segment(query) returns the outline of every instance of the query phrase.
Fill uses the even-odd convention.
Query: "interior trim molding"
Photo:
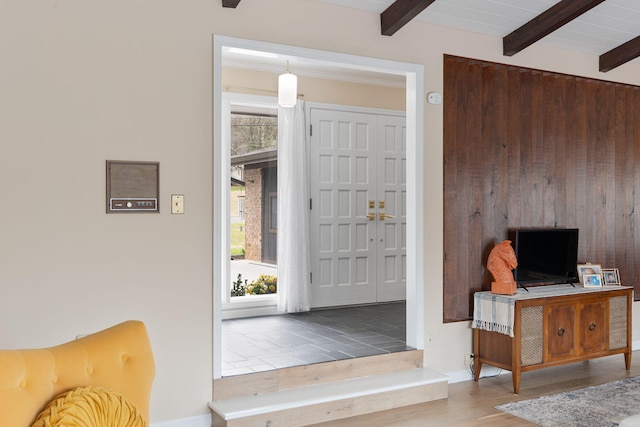
[[[425,276],[423,260],[425,251],[424,244],[425,215],[424,200],[424,65],[340,53],[236,38],[213,34],[213,41],[213,205],[213,302],[213,379],[221,378],[222,336],[221,284],[225,278],[223,265],[229,262],[225,248],[229,241],[229,232],[224,216],[229,204],[225,188],[227,181],[223,165],[228,156],[222,148],[222,118],[220,112],[222,101],[222,49],[232,47],[272,53],[284,57],[299,57],[332,64],[339,67],[405,76],[406,82],[406,127],[407,159],[413,159],[407,163],[407,200],[406,204],[407,214],[406,248],[407,252],[407,317],[417,321],[407,323],[407,345],[419,349],[424,349],[424,292]]]

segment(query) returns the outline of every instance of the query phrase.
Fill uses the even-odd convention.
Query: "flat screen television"
[[[514,278],[519,287],[546,285],[568,283],[572,284],[579,281],[577,270],[578,244],[579,229],[544,228],[532,229],[523,228],[510,230],[509,235],[519,264],[514,271]]]

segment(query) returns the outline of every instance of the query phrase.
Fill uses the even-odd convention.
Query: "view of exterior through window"
[[[277,293],[276,263],[277,259],[277,116],[265,114],[231,113],[230,142],[231,175],[230,190],[230,248],[231,262],[231,297]]]

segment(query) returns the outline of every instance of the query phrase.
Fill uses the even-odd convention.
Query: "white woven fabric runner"
[[[488,292],[477,292],[474,296],[474,313],[472,327],[475,328],[509,335],[513,338],[513,324],[514,308],[516,299],[512,296],[499,295]]]
[[[610,290],[621,287],[589,287],[585,288],[580,284],[575,284],[575,288],[569,284],[563,284],[559,285],[541,286],[529,288],[529,292],[523,289],[519,288],[515,295],[505,295],[493,294],[489,291],[474,293],[474,312],[472,326],[474,328],[505,334],[514,337],[514,308],[516,300],[521,300],[551,296],[555,296],[604,291]]]

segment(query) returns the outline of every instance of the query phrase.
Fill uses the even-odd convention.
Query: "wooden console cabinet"
[[[629,371],[631,362],[632,296],[633,289],[629,287],[616,287],[587,289],[579,285],[574,289],[567,285],[557,285],[554,289],[530,288],[528,293],[521,290],[514,296],[501,296],[490,304],[508,304],[513,325],[512,334],[491,331],[476,327],[474,318],[474,380],[478,381],[483,363],[511,371],[514,393],[519,393],[520,377],[523,372],[616,354],[624,354],[625,366]],[[492,299],[490,291],[476,294],[476,304],[479,304],[479,298]]]

